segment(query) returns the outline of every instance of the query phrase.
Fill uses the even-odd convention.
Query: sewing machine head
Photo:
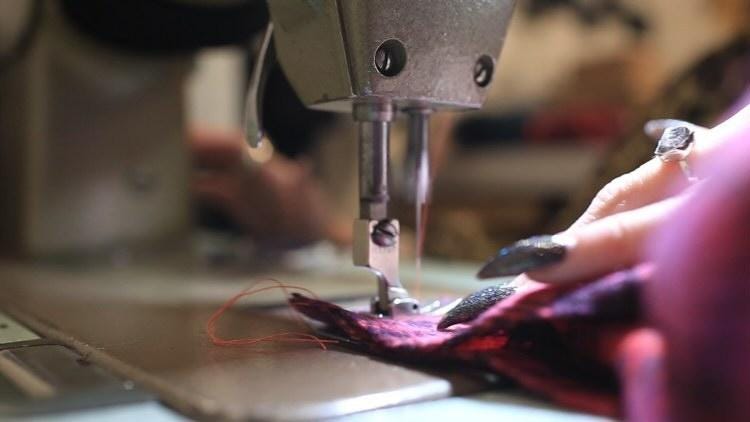
[[[417,201],[426,201],[429,178],[426,171],[427,121],[431,111],[446,109],[457,110],[476,109],[483,105],[516,0],[308,0],[304,1],[268,0],[271,19],[260,57],[256,64],[248,98],[248,143],[257,145],[263,135],[258,123],[264,76],[275,56],[301,100],[310,108],[351,113],[359,125],[360,218],[354,225],[354,264],[372,269],[379,281],[379,293],[373,303],[373,312],[385,315],[419,312],[419,305],[401,286],[398,273],[399,223],[388,214],[388,145],[390,124],[400,111],[410,119],[410,144],[416,145],[417,181]]]

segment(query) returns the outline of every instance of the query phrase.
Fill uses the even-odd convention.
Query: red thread
[[[265,280],[275,284],[271,286],[257,287],[257,283],[245,289],[232,297],[211,315],[206,324],[205,330],[210,340],[214,345],[221,346],[243,346],[254,345],[265,342],[317,343],[323,350],[327,350],[326,343],[338,343],[334,340],[322,339],[312,334],[301,332],[283,332],[266,336],[231,339],[226,339],[222,338],[216,334],[216,326],[222,315],[226,312],[240,299],[244,297],[253,295],[264,291],[276,289],[281,289],[288,298],[289,296],[289,289],[301,291],[317,299],[317,295],[308,289],[301,287],[292,285],[284,284],[276,280]],[[308,328],[311,328],[295,310],[295,315],[300,323]]]

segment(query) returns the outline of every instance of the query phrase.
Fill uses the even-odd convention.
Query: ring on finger
[[[648,121],[644,126],[644,133],[655,141],[658,141],[663,135],[665,130],[671,127],[676,127],[683,126],[696,131],[701,130],[706,130],[706,128],[684,120],[674,119],[654,119]]]
[[[695,132],[693,128],[689,126],[674,126],[666,128],[657,143],[655,154],[663,163],[677,162],[689,183],[693,183],[698,180],[688,163],[687,159],[692,151],[695,140]]]

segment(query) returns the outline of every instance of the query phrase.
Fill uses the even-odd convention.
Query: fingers
[[[678,163],[664,163],[657,159],[652,159],[635,170],[612,181],[599,192],[583,215],[573,224],[572,229],[617,213],[634,209],[663,199],[671,195],[675,189],[683,189],[688,186]],[[725,142],[743,132],[750,126],[750,106],[743,109],[713,129],[708,129],[685,122],[670,119],[654,120],[649,122],[644,129],[649,136],[657,138],[661,135],[665,128],[676,125],[689,125],[695,132],[695,145],[688,159],[689,165],[700,179],[708,176],[701,164],[710,161],[710,157],[718,151]]]
[[[683,190],[689,186],[691,191],[700,184],[688,185],[678,163],[663,163],[659,160],[653,159],[637,169],[612,181],[602,189],[582,216],[564,233],[551,238],[566,244],[566,252],[560,261],[545,268],[527,271],[526,278],[549,283],[571,281],[594,277],[638,263],[645,238],[671,215],[690,192],[685,192],[679,197],[667,199],[674,191],[676,181],[681,181]],[[696,175],[704,179],[709,176],[703,164],[719,151],[724,143],[743,133],[750,127],[750,105],[711,130],[694,126],[695,142],[693,150],[686,160]],[[662,130],[674,122],[656,121],[646,128],[653,136],[659,135]]]
[[[515,288],[517,292],[523,292],[533,290],[539,288],[543,284],[531,279],[527,274],[521,274],[513,279],[507,286]]]
[[[274,217],[273,212],[262,206],[258,206],[257,202],[263,203],[266,198],[261,198],[257,192],[247,190],[243,183],[242,177],[232,173],[211,172],[196,178],[193,184],[193,189],[196,200],[201,203],[215,207],[223,211],[237,224],[249,233],[257,234],[266,229],[274,227],[273,219],[268,217]]]
[[[652,159],[631,172],[615,178],[599,191],[589,206],[579,218],[572,224],[571,229],[586,225],[611,215],[636,209],[664,199],[670,195],[674,183],[681,183],[683,188],[688,186],[687,181],[682,181],[683,175],[678,163],[664,163],[657,159]]]
[[[285,247],[302,245],[319,239],[328,232],[329,211],[323,195],[313,176],[312,165],[304,160],[292,161],[277,155],[261,164],[257,165],[251,161],[244,141],[240,133],[193,130],[190,137],[190,143],[198,169],[193,186],[197,200],[215,205],[221,209],[249,234],[266,244]],[[330,232],[341,243],[347,243],[350,237],[337,226],[332,226]]]
[[[675,189],[684,191],[689,185],[678,163],[665,163],[655,157],[631,172],[623,175],[613,180],[600,190],[584,213],[573,224],[570,228],[576,228],[617,213],[633,210],[664,199],[672,195]],[[697,160],[714,148],[715,141],[710,130],[695,126],[695,147],[688,159],[691,163]],[[651,122],[652,126],[651,130],[655,133],[662,129],[658,124],[665,124],[666,120]]]
[[[200,146],[221,145],[236,145],[234,146],[244,145],[244,138],[240,132],[232,130],[215,130],[204,128],[191,128],[188,132],[188,138],[191,143],[192,144]]]
[[[314,178],[310,166],[287,160],[278,157],[257,167],[237,167],[203,172],[198,174],[193,185],[194,191],[198,200],[216,206],[222,210],[250,235],[267,245],[283,247],[294,247],[309,243],[329,234],[336,236],[336,240],[345,243],[349,240],[345,231],[339,231],[339,226],[329,228],[328,223],[330,213],[322,191]]]
[[[548,283],[557,283],[575,281],[600,276],[620,268],[628,267],[639,262],[646,237],[667,220],[684,199],[684,195],[661,201],[638,209],[624,212],[606,217],[586,225],[575,228],[553,237],[555,241],[565,246],[566,250],[562,261],[542,269],[528,272],[528,276],[537,281]]]
[[[243,155],[246,152],[244,142],[240,134],[233,132],[221,132],[198,129],[194,129],[190,131],[188,139],[193,154],[195,165],[200,169],[220,169],[239,165],[242,163]]]
[[[706,139],[702,141],[696,137],[695,149],[699,151],[701,158],[700,162],[696,166],[696,172],[704,177],[706,168],[701,167],[703,163],[710,162],[713,155],[722,150],[722,145],[738,136],[744,136],[750,128],[750,106],[747,106],[703,135]]]
[[[235,209],[239,198],[241,198],[241,193],[238,188],[237,183],[234,179],[235,175],[224,173],[213,172],[204,174],[195,178],[192,185],[195,197],[200,201],[204,201],[208,203],[215,203],[219,206],[231,209]]]

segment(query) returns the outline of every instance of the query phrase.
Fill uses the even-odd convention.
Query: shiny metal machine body
[[[352,105],[364,102],[389,102],[399,109],[418,107],[471,109],[480,107],[486,96],[486,86],[477,85],[474,76],[475,65],[481,57],[488,56],[493,64],[501,49],[515,0],[453,0],[436,2],[429,0],[325,0],[301,1],[269,0],[269,7],[275,27],[274,39],[279,62],[301,100],[312,108],[337,111],[350,111]],[[382,47],[392,55],[394,75],[383,74],[376,66],[377,52]]]
[[[91,405],[132,400],[131,381],[181,413],[197,419],[273,420],[315,420],[389,406],[397,412],[408,403],[439,398],[429,405],[441,409],[451,395],[465,396],[488,386],[474,377],[434,368],[403,367],[336,348],[326,351],[272,345],[261,353],[243,348],[218,348],[205,340],[204,323],[221,303],[253,279],[275,278],[306,286],[327,300],[354,307],[363,302],[343,300],[369,294],[368,278],[335,262],[280,272],[244,268],[205,268],[191,257],[170,258],[164,247],[141,263],[138,252],[129,257],[127,245],[149,245],[189,230],[188,195],[189,156],[183,142],[182,87],[190,67],[190,57],[146,58],[111,51],[74,32],[60,19],[55,2],[38,2],[45,5],[44,24],[27,58],[0,76],[0,139],[0,163],[0,173],[10,176],[0,182],[0,188],[12,189],[1,204],[12,203],[10,224],[12,237],[0,242],[22,255],[35,256],[100,249],[114,244],[113,252],[93,261],[0,261],[0,312],[0,356],[19,362],[5,367],[22,374],[66,378],[37,384],[37,394],[52,391],[51,406],[74,404],[69,397],[90,387],[80,379],[96,381],[97,393],[86,398]],[[481,106],[486,89],[476,84],[492,75],[484,55],[494,58],[499,53],[513,1],[355,1],[271,1],[279,61],[305,102],[312,107],[354,113],[361,123],[362,210],[354,261],[380,272],[384,307],[414,305],[400,286],[398,266],[398,223],[388,217],[388,129],[400,112],[412,117],[412,142],[425,152],[427,119],[433,109],[467,109]],[[260,336],[298,329],[293,319],[285,313],[283,299],[257,300],[231,310],[221,322],[226,337]],[[424,279],[435,283],[439,277],[456,284],[424,286],[427,297],[449,291],[458,296],[469,293],[461,283],[474,269],[432,265]],[[376,56],[379,47],[392,38],[401,41],[407,54],[403,69],[391,77],[378,72],[377,63],[389,73],[395,56]],[[304,59],[288,64],[292,50],[281,39],[287,30],[288,42],[303,42]],[[331,102],[310,100],[299,86],[329,94]],[[110,377],[89,377],[99,367],[123,381],[120,389]],[[326,83],[343,85],[346,98],[334,98]],[[316,69],[330,62],[347,64],[336,73]],[[297,16],[296,29],[282,24],[286,13]],[[326,34],[318,14],[330,17]],[[44,404],[37,398],[28,409],[36,411]],[[487,399],[473,400],[484,409]]]
[[[248,142],[256,146],[263,134],[259,126],[263,75],[269,69],[271,60],[277,59],[300,99],[310,108],[350,113],[359,125],[360,219],[355,222],[354,264],[372,269],[378,278],[379,292],[374,302],[373,311],[385,315],[401,312],[415,312],[420,308],[401,286],[398,273],[398,222],[390,218],[388,211],[389,132],[391,123],[401,111],[411,120],[410,140],[413,164],[419,168],[413,171],[417,205],[428,200],[429,174],[424,152],[427,147],[429,114],[434,110],[463,110],[479,108],[484,102],[511,17],[516,0],[310,0],[304,1],[268,0],[272,20],[254,74],[248,100]]]

